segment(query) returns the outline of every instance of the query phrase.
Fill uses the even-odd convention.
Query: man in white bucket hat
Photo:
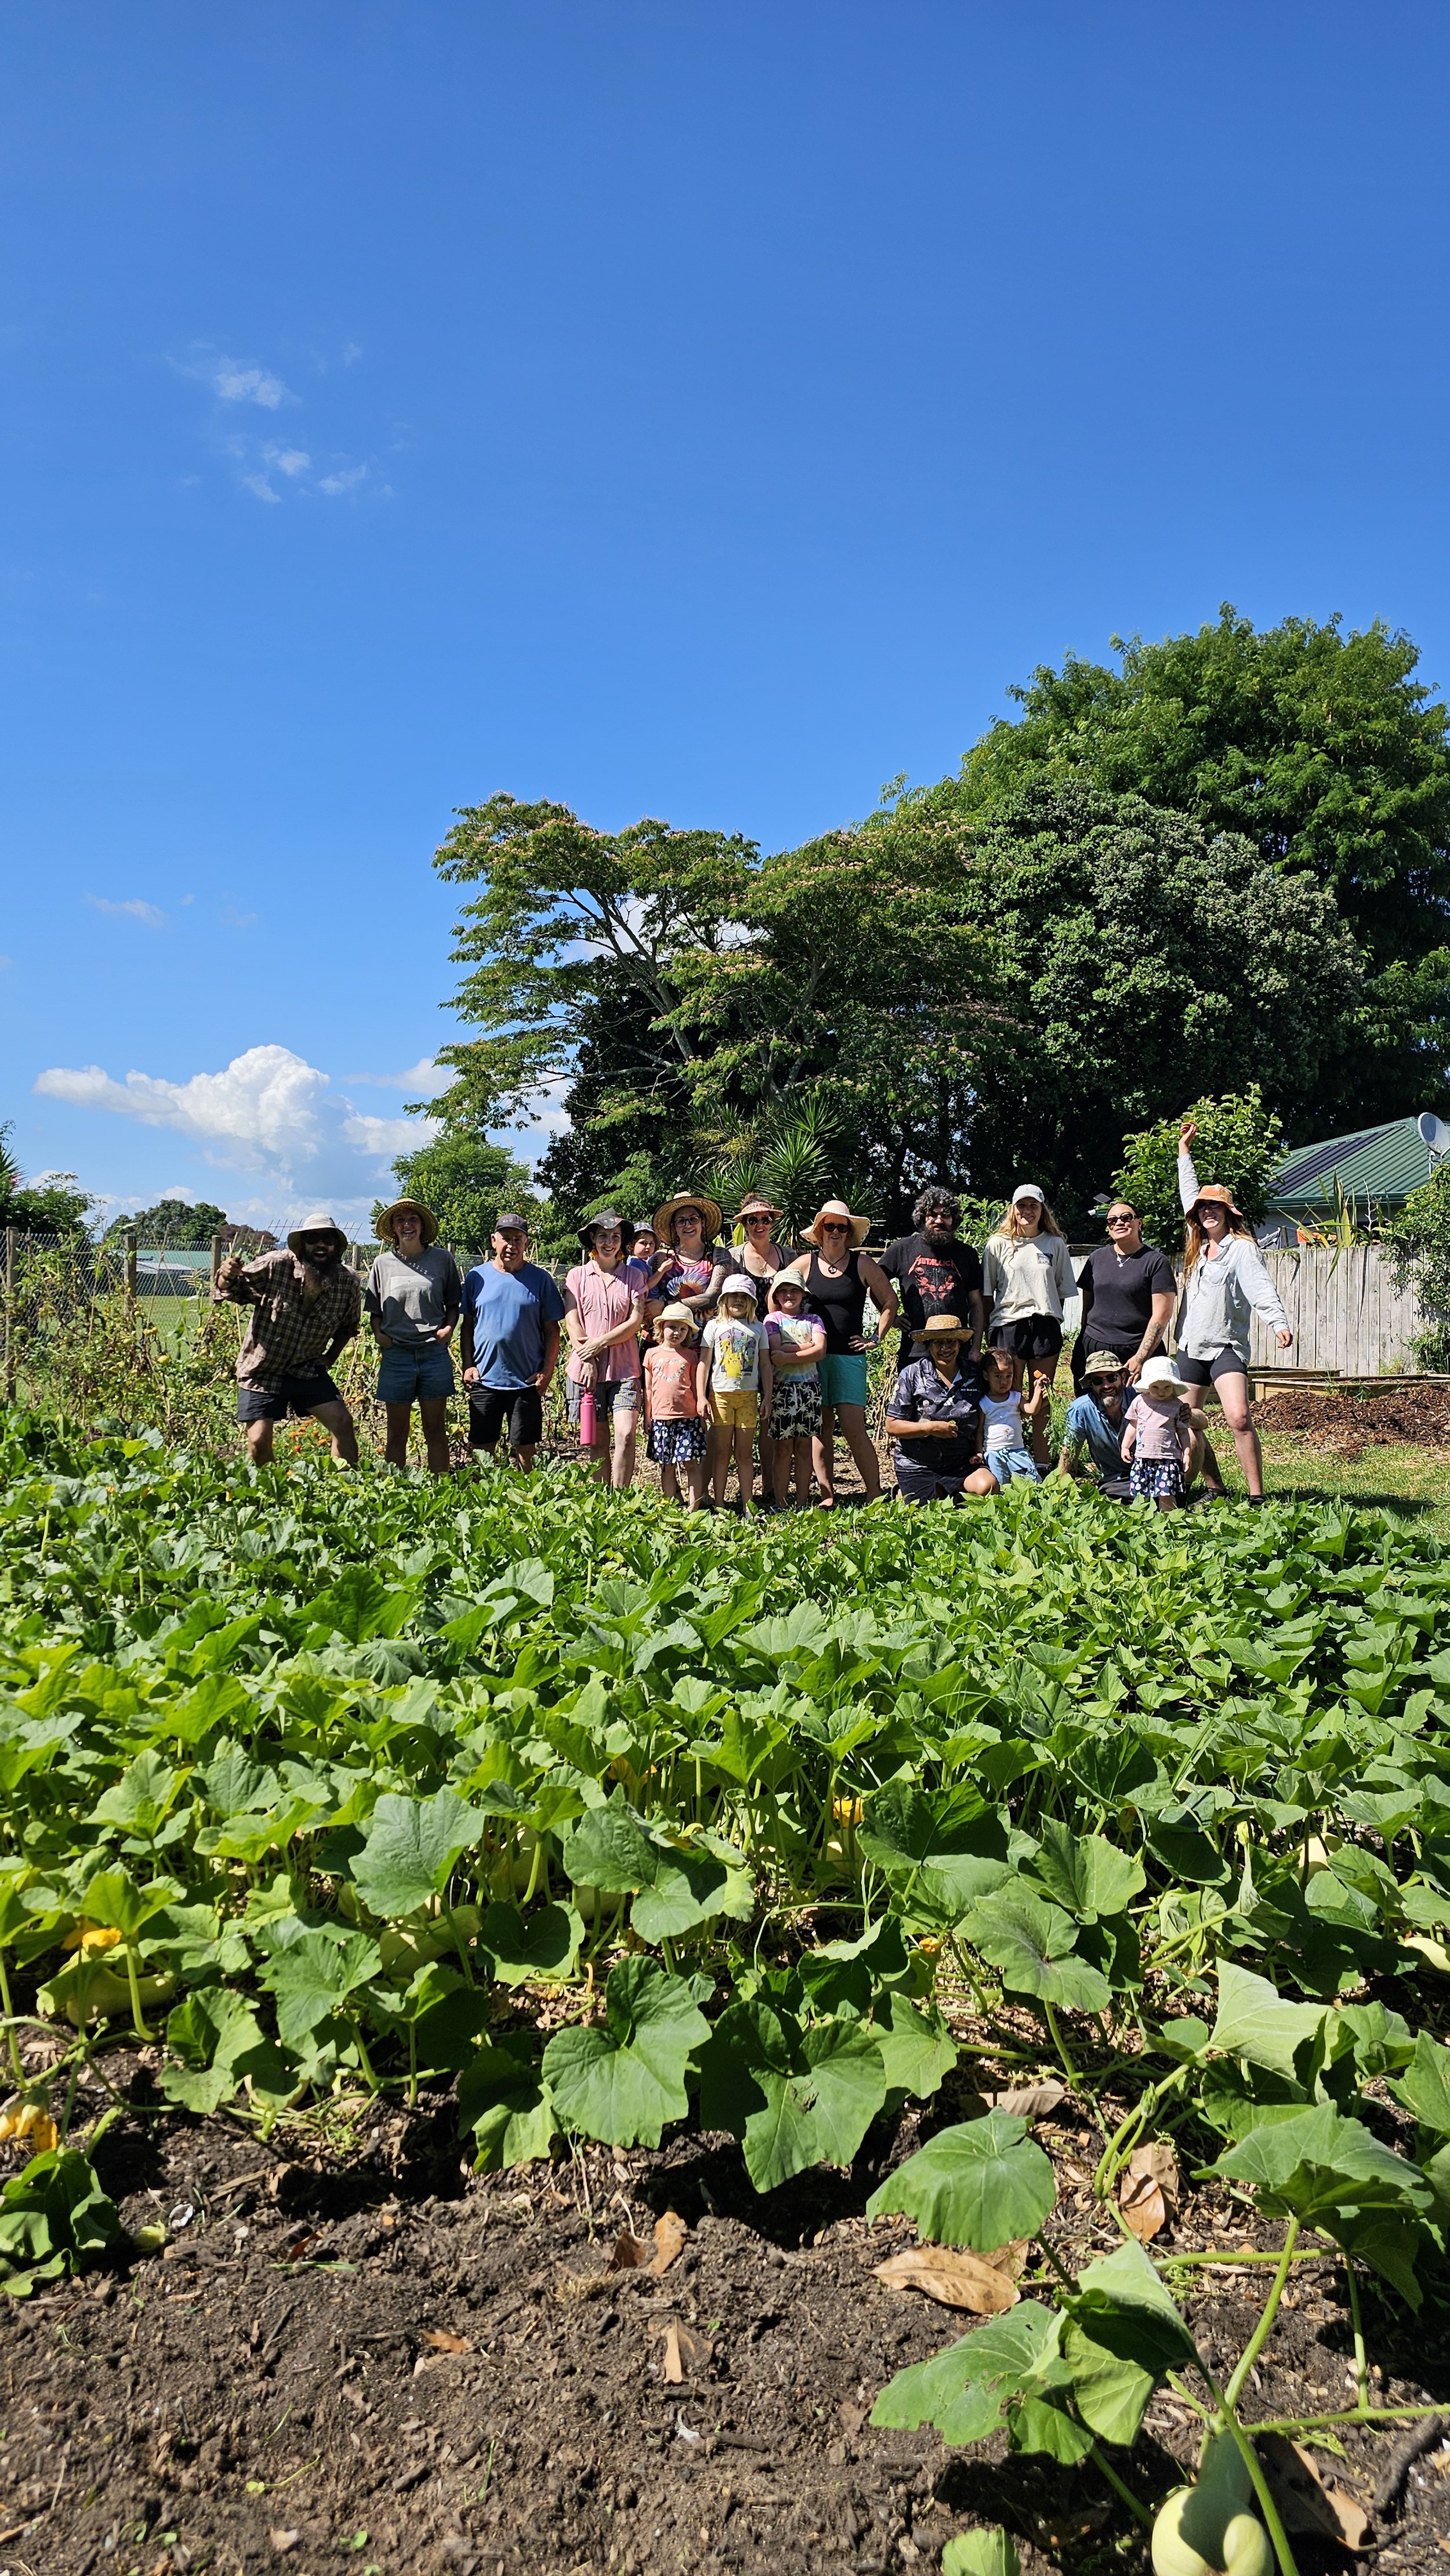
[[[233,1254],[220,1264],[213,1292],[214,1301],[249,1305],[254,1310],[237,1362],[239,1423],[244,1428],[250,1462],[259,1467],[272,1461],[275,1423],[289,1415],[313,1417],[330,1433],[334,1460],[356,1466],[359,1447],[351,1412],[329,1371],[345,1346],[358,1334],[362,1313],[362,1282],[344,1259],[348,1238],[328,1212],[312,1211],[287,1237],[287,1246],[246,1263]]]

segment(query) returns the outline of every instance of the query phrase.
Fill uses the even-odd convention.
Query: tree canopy
[[[106,1228],[106,1241],[118,1237],[125,1229],[135,1227],[139,1242],[198,1250],[210,1244],[215,1233],[229,1225],[225,1211],[209,1202],[192,1203],[175,1198],[166,1198],[151,1207],[142,1209],[134,1215],[120,1215]]]
[[[0,1225],[44,1235],[76,1235],[84,1232],[94,1199],[81,1188],[74,1173],[45,1173],[26,1183],[9,1144],[14,1121],[6,1121],[0,1125]]]
[[[1356,937],[1376,964],[1419,957],[1450,942],[1450,710],[1414,675],[1420,658],[1413,641],[1378,621],[1362,632],[1342,633],[1338,616],[1322,624],[1293,616],[1262,632],[1226,602],[1216,624],[1151,643],[1113,638],[1119,670],[1068,655],[1060,670],[1039,666],[1028,685],[1013,689],[1023,714],[995,724],[964,759],[960,778],[927,795],[978,813],[1036,779],[1077,779],[1111,793],[1132,793],[1253,841],[1265,858],[1293,871],[1307,870],[1332,893]]]

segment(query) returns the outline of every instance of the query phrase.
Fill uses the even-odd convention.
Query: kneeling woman
[[[884,1427],[893,1441],[897,1489],[903,1499],[918,1503],[940,1498],[994,1495],[999,1487],[981,1454],[981,1390],[976,1369],[961,1365],[962,1344],[969,1331],[954,1314],[944,1313],[929,1317],[917,1338],[922,1355],[902,1367]]]

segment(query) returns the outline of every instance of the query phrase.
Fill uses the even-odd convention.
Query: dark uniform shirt
[[[916,1469],[936,1478],[957,1478],[969,1474],[980,1462],[980,1421],[981,1377],[975,1366],[960,1365],[953,1380],[944,1381],[933,1359],[929,1357],[909,1362],[900,1370],[890,1412],[895,1419],[951,1421],[961,1427],[951,1440],[934,1436],[920,1440],[897,1440],[893,1451],[897,1468]]]

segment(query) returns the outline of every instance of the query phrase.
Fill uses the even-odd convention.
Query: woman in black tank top
[[[880,1464],[867,1431],[867,1346],[862,1329],[868,1292],[878,1308],[880,1333],[889,1330],[899,1308],[895,1288],[873,1257],[862,1250],[869,1221],[853,1215],[841,1200],[827,1200],[805,1236],[811,1247],[803,1309],[815,1315],[825,1329],[826,1348],[817,1365],[822,1398],[822,1428],[814,1443],[814,1465],[823,1508],[833,1508],[836,1419],[859,1472],[867,1501],[880,1496]]]
[[[818,1249],[813,1248],[807,1272],[806,1309],[815,1313],[825,1328],[827,1352],[846,1355],[861,1338],[867,1290],[860,1272],[860,1254],[854,1247],[849,1254],[845,1274],[835,1275],[822,1268]]]

